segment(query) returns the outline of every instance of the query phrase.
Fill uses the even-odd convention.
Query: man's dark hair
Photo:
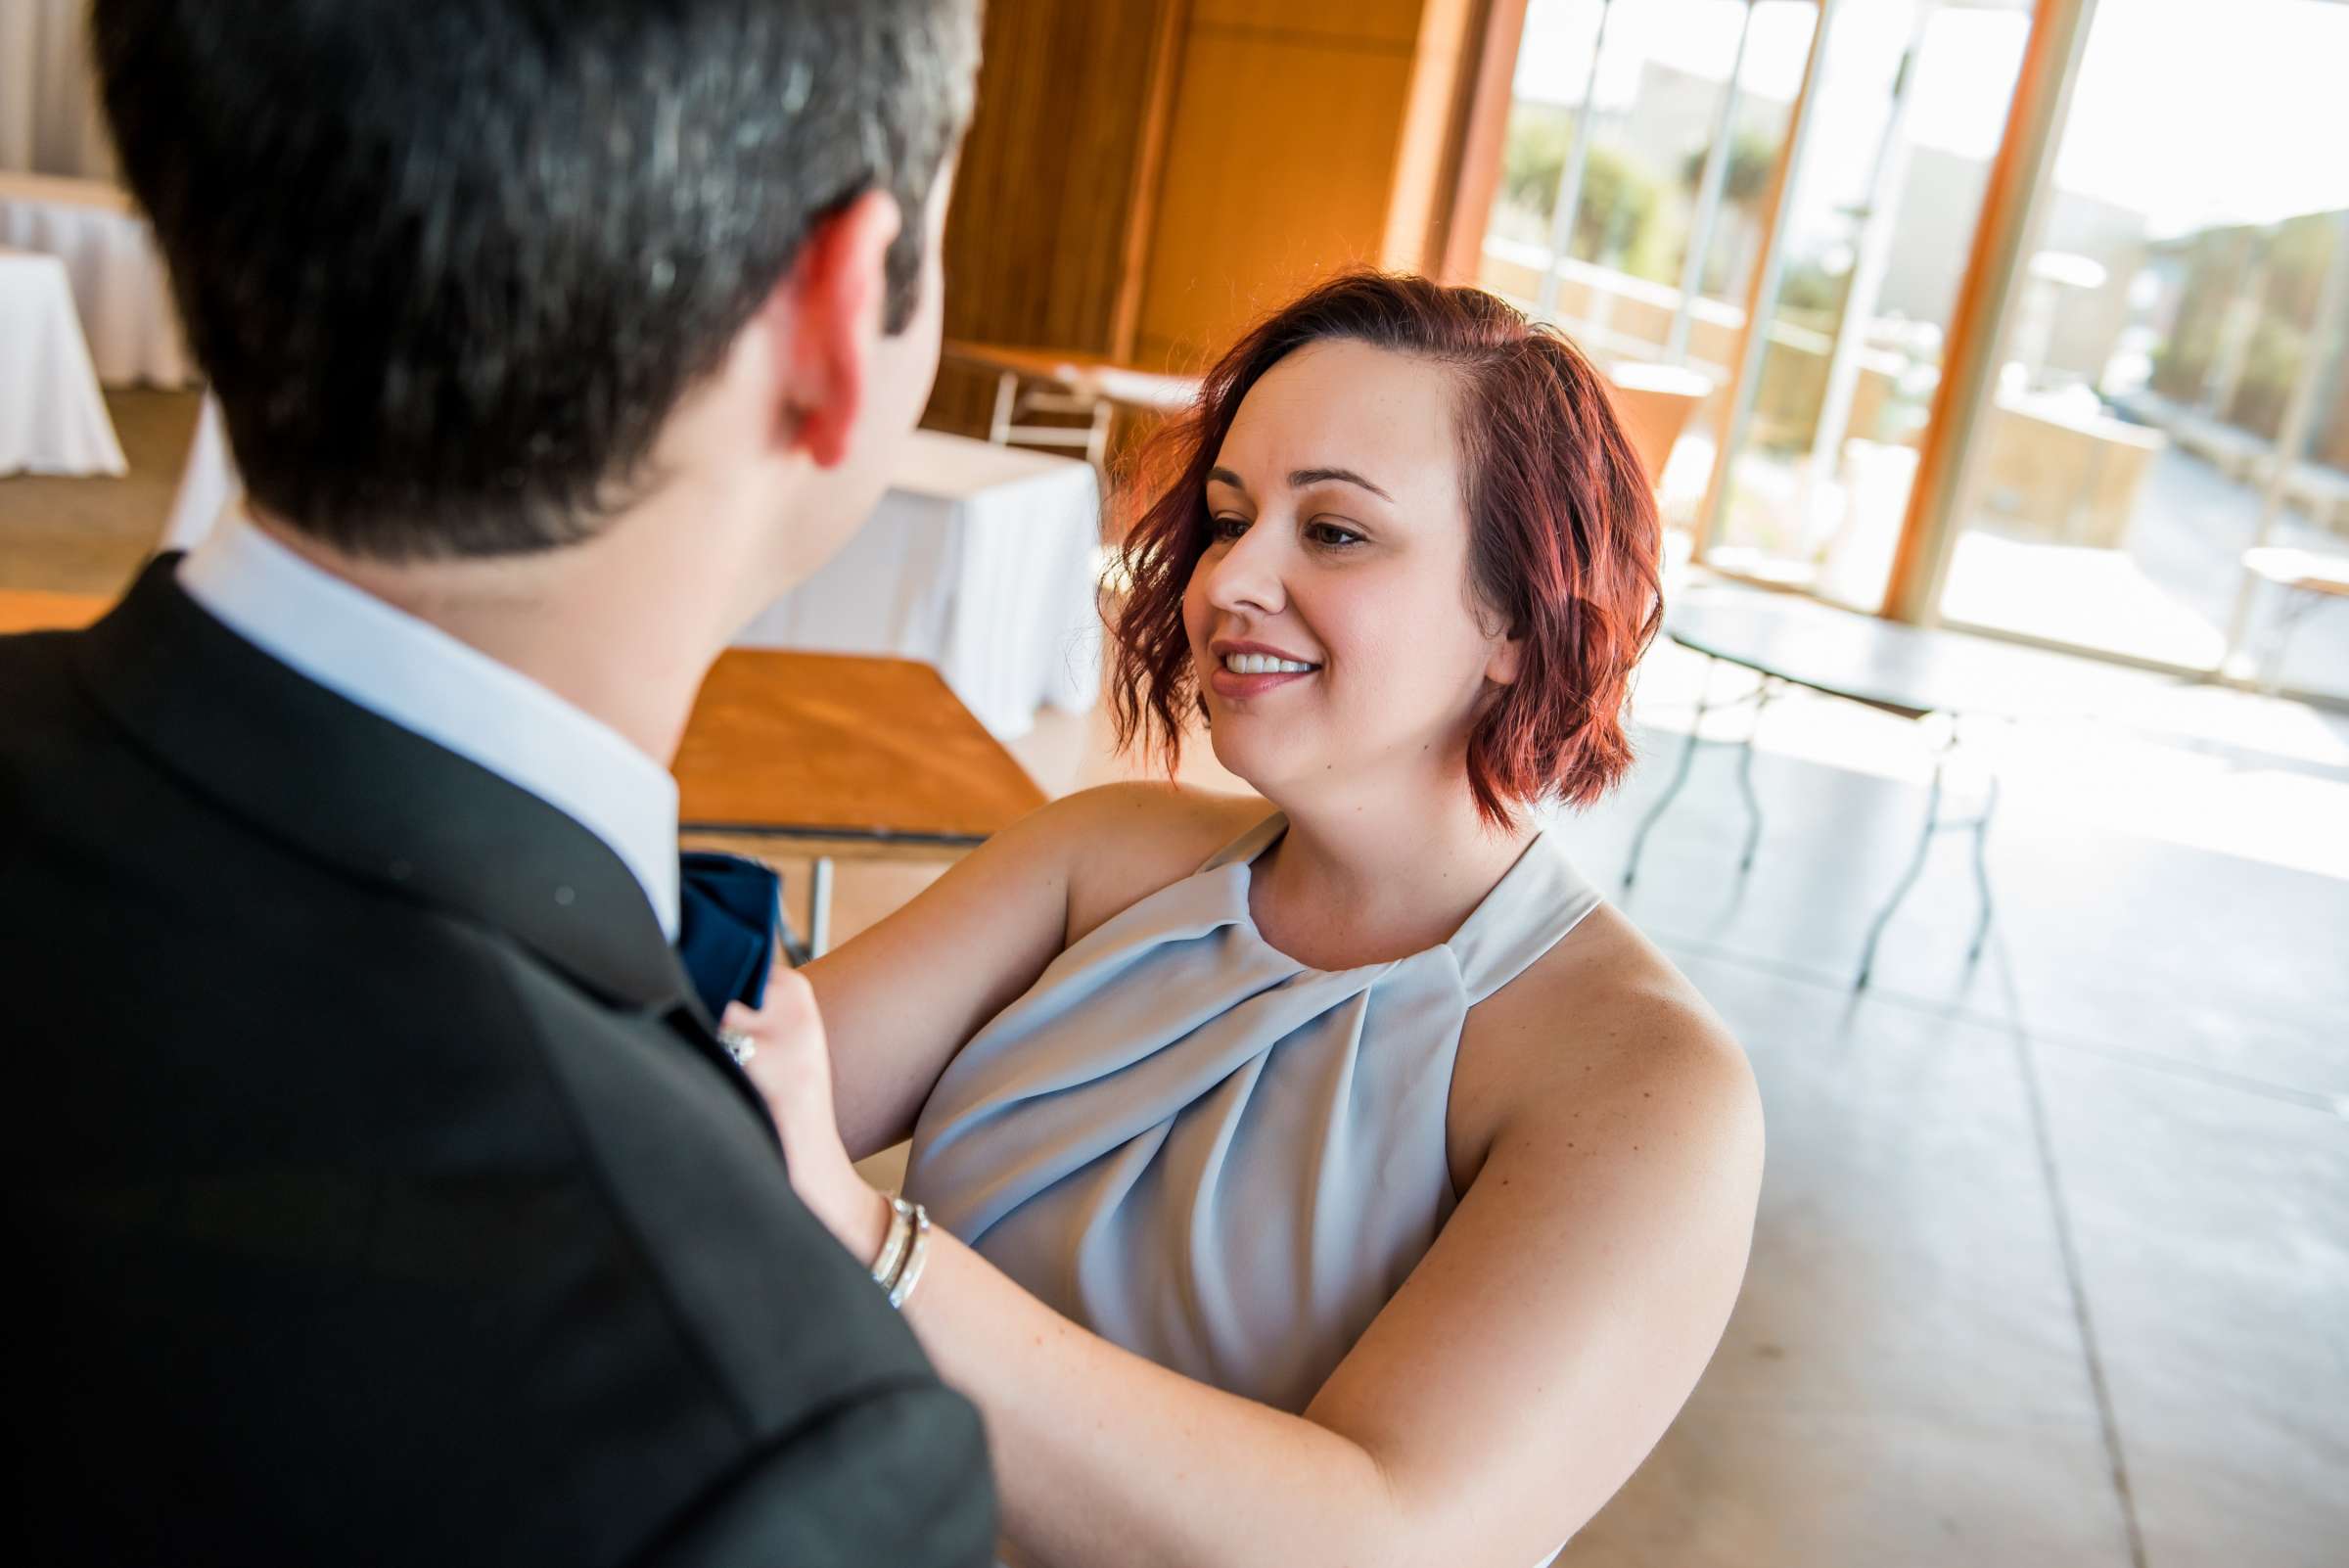
[[[96,0],[92,40],[125,179],[153,218],[192,346],[217,395],[249,490],[261,507],[345,552],[386,560],[533,552],[584,539],[641,484],[654,436],[786,273],[813,225],[871,188],[894,195],[904,224],[888,256],[887,328],[899,331],[918,298],[927,199],[968,116],[977,45],[975,0]]]

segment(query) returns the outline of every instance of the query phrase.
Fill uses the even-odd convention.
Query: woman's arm
[[[843,1140],[852,1159],[862,1159],[910,1136],[916,1117],[954,1053],[987,1022],[1030,986],[1072,938],[1072,897],[1081,922],[1105,899],[1120,908],[1187,871],[1215,846],[1199,849],[1230,815],[1229,803],[1147,783],[1095,788],[1051,803],[985,842],[900,909],[801,971],[814,991],[832,1045],[836,1109]]]
[[[953,1053],[990,1017],[1028,987],[1060,949],[1065,926],[1067,866],[1054,802],[999,832],[948,869],[921,894],[862,934],[802,967],[828,1026],[840,1134],[852,1158],[863,1159],[909,1136],[916,1116]]]
[[[1742,1278],[1761,1170],[1760,1112],[1745,1059],[1699,1006],[1659,988],[1578,1011],[1578,1033],[1626,1046],[1597,1057],[1523,1050],[1518,1106],[1497,1128],[1473,1183],[1431,1251],[1300,1417],[1211,1389],[1127,1353],[1052,1313],[961,1243],[940,1233],[907,1317],[944,1375],[982,1407],[1012,1539],[1045,1564],[1490,1563],[1524,1568],[1578,1530],[1635,1467],[1670,1423],[1714,1351]],[[852,1250],[877,1251],[887,1211],[868,1189],[859,1198],[809,1197]],[[794,1179],[826,1184],[841,1162],[802,1161],[794,1146]]]

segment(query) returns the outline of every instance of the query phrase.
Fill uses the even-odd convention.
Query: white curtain
[[[86,178],[114,179],[115,170],[111,145],[98,110],[95,79],[89,65],[86,26],[90,0],[0,0],[0,168]]]

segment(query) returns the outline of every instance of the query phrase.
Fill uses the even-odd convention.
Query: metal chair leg
[[[1095,401],[1090,417],[1086,453],[1088,460],[1105,477],[1108,472],[1108,448],[1113,407],[1106,399]]]
[[[1016,415],[1016,405],[1019,378],[1012,372],[1006,371],[999,374],[991,416],[989,440],[994,445],[1008,445],[1009,432]]]

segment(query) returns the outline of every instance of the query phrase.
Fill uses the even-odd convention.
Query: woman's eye
[[[1308,534],[1315,542],[1326,546],[1340,548],[1349,547],[1364,542],[1363,536],[1350,530],[1328,523],[1317,523],[1309,527]]]
[[[1217,539],[1234,539],[1245,531],[1249,525],[1248,520],[1237,516],[1224,515],[1212,518],[1210,526],[1211,537]]]

